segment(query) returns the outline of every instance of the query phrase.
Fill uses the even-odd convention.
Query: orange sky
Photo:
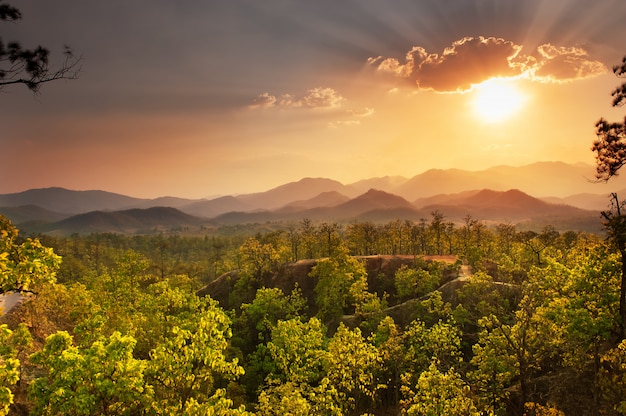
[[[611,108],[610,91],[620,83],[610,70],[626,53],[626,4],[621,0],[547,0],[391,1],[299,2],[286,3],[278,0],[217,2],[117,1],[86,5],[77,0],[59,0],[54,7],[32,0],[16,3],[23,13],[23,21],[3,25],[2,39],[20,39],[25,47],[43,43],[57,56],[60,45],[69,44],[83,57],[79,80],[46,85],[38,97],[20,88],[5,89],[0,96],[0,141],[6,158],[0,166],[0,194],[58,185],[70,189],[100,189],[138,197],[177,196],[192,198],[261,191],[304,177],[327,177],[347,183],[370,177],[392,175],[413,176],[431,168],[484,169],[498,164],[523,165],[538,161],[595,162],[590,148],[597,118],[622,119],[624,110]],[[486,99],[496,108],[479,110],[476,101],[483,82],[498,76],[509,90]],[[499,120],[488,119],[495,110],[505,112]]]

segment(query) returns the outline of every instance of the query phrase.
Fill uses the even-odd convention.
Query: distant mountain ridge
[[[432,169],[414,177],[390,191],[411,201],[420,198],[441,194],[450,194],[479,189],[489,189],[497,191],[505,191],[511,189],[519,189],[528,194],[538,197],[554,197],[565,198],[571,195],[580,194],[608,194],[613,191],[626,188],[626,177],[616,177],[609,183],[596,183],[595,178],[595,169],[592,165],[580,164],[569,164],[561,162],[538,162],[532,164],[518,167],[504,166],[496,166],[480,171],[468,171],[457,169]]]
[[[109,224],[102,229],[145,229],[154,226],[170,227],[177,221],[195,226],[200,218],[214,225],[274,221],[298,221],[305,217],[318,221],[366,219],[379,222],[399,218],[415,220],[429,217],[434,210],[439,210],[451,220],[457,220],[468,214],[477,219],[496,221],[500,220],[523,221],[533,217],[558,216],[593,216],[595,211],[606,208],[608,190],[606,184],[593,184],[586,178],[593,174],[593,166],[579,164],[570,165],[559,162],[542,162],[520,167],[498,166],[481,171],[471,172],[455,169],[427,171],[410,179],[399,177],[372,178],[347,185],[328,178],[305,178],[263,192],[210,199],[189,199],[170,197],[143,199],[102,191],[73,191],[61,188],[34,189],[19,193],[0,195],[0,212],[19,223],[56,223],[61,219],[93,212],[91,222],[103,221]],[[167,206],[196,219],[179,217],[175,222],[172,211],[168,220],[132,224],[127,214],[117,214],[117,219],[105,218],[103,212],[114,212]],[[531,188],[543,193],[544,199],[535,198],[524,187],[514,185],[525,180]],[[79,222],[73,225],[68,222],[60,225],[61,229],[80,229]],[[610,189],[615,189],[623,183],[626,189],[626,179],[612,183]],[[380,186],[363,191],[362,187],[373,184]],[[85,225],[85,229],[100,230],[94,225],[91,229]],[[143,215],[154,218],[147,210]]]
[[[43,221],[27,223],[29,232],[57,234],[112,232],[126,234],[149,234],[157,232],[174,232],[195,231],[227,225],[296,222],[306,218],[316,222],[327,221],[347,224],[354,221],[371,221],[377,223],[386,223],[397,219],[416,221],[429,218],[435,212],[441,213],[447,221],[460,223],[469,215],[473,218],[488,222],[508,222],[533,224],[534,228],[557,223],[561,228],[595,232],[600,230],[600,213],[566,205],[549,203],[530,196],[518,190],[500,191],[484,190],[462,194],[441,203],[427,205],[420,208],[403,198],[383,191],[371,189],[365,193],[341,203],[328,206],[306,207],[288,206],[274,210],[258,210],[251,212],[233,211],[210,218],[193,216],[171,207],[138,208],[119,211],[96,211],[75,215],[56,222],[47,223]]]
[[[34,205],[55,212],[67,214],[78,214],[91,211],[100,210],[117,210],[125,208],[136,207],[146,201],[146,200],[99,190],[81,191],[76,191],[58,187],[33,189],[18,193],[0,195],[0,207],[10,207],[30,205]]]

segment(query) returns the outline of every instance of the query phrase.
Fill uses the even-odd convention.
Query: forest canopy
[[[620,255],[611,242],[598,235],[545,229],[540,233],[520,231],[508,223],[490,226],[474,219],[461,226],[446,226],[445,218],[435,214],[431,220],[417,223],[399,221],[379,226],[365,222],[344,227],[302,221],[296,229],[245,236],[212,237],[91,235],[21,237],[11,222],[3,220],[3,271],[18,252],[41,258],[47,268],[36,269],[28,300],[2,317],[2,414],[201,414],[468,415],[621,414],[624,410],[626,347],[619,335],[619,301]]]

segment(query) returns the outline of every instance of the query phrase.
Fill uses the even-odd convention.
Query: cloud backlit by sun
[[[501,38],[479,36],[463,38],[454,42],[440,54],[427,52],[423,47],[415,46],[405,55],[404,62],[394,58],[380,56],[368,59],[368,63],[376,68],[379,72],[388,73],[408,80],[420,89],[433,90],[439,92],[462,92],[470,90],[473,86],[491,78],[514,78],[523,77],[541,82],[564,82],[591,77],[606,72],[606,68],[601,62],[590,59],[585,49],[574,47],[559,47],[548,44],[542,45],[530,53],[525,53],[522,46]]]

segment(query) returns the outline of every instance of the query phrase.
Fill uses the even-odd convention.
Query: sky
[[[481,170],[498,165],[520,166],[543,160],[595,164],[590,148],[595,136],[595,123],[601,116],[616,122],[624,118],[624,108],[611,108],[611,91],[622,82],[611,70],[626,54],[626,3],[622,0],[248,0],[148,0],[89,2],[81,0],[8,0],[22,11],[22,21],[0,23],[0,37],[5,42],[17,40],[25,47],[46,46],[51,52],[51,65],[60,65],[65,44],[80,58],[80,78],[45,84],[37,96],[20,85],[0,90],[0,194],[54,186],[77,190],[97,189],[145,198],[168,196],[195,198],[258,192],[306,177],[326,177],[348,184],[366,178],[398,175],[410,178],[431,168]]]

